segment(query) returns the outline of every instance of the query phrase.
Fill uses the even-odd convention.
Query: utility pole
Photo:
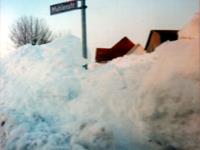
[[[87,8],[86,4],[86,0],[81,0],[81,6],[82,10],[81,8],[82,23],[82,44],[83,52],[83,56],[86,60],[88,58],[87,49],[87,31],[86,16],[86,8]]]

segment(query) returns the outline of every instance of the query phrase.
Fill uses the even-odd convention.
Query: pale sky
[[[97,47],[110,47],[124,36],[128,37],[135,43],[139,43],[144,46],[145,46],[149,33],[150,29],[181,29],[191,18],[199,9],[200,0],[86,0],[87,5],[88,7],[87,12],[88,46],[90,53],[94,53]],[[80,10],[77,10],[60,14],[54,16],[50,16],[50,10],[49,6],[57,3],[64,2],[67,0],[0,0],[0,51],[2,56],[13,49],[12,45],[8,38],[9,33],[9,29],[14,21],[20,17],[24,15],[40,17],[45,19],[52,30],[57,33],[61,32],[66,33],[70,33],[77,36],[81,38],[81,19]]]

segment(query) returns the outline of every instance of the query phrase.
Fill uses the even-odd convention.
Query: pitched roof
[[[173,40],[177,40],[178,36],[178,30],[151,30],[149,36],[149,38],[148,38],[146,46],[145,45],[145,50],[147,50],[147,52],[151,52],[154,51],[155,48],[162,43],[168,40],[173,41]]]
[[[127,53],[135,44],[132,42],[126,37],[124,37],[111,48],[97,48],[96,53],[96,62],[105,62],[113,59],[124,55],[127,54]]]

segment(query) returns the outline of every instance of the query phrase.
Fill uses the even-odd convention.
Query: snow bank
[[[161,54],[153,67],[148,73],[143,82],[140,88],[140,101],[138,102],[137,109],[141,115],[143,123],[145,124],[147,129],[146,133],[148,134],[150,142],[155,143],[158,147],[162,147],[188,150],[190,149],[195,150],[199,149],[200,136],[199,132],[200,120],[200,70],[199,62],[200,62],[199,42],[199,38],[194,40],[181,40],[174,42],[166,43],[161,46],[156,51]]]
[[[200,34],[200,12],[197,12],[190,23],[189,23],[178,33],[179,35],[179,39],[184,38],[199,38]]]
[[[82,70],[81,67],[84,63],[84,60],[81,60],[81,48],[80,40],[72,35],[67,37],[46,45],[40,46],[35,46],[27,45],[20,48],[15,53],[3,60],[1,60],[1,66],[0,70],[1,74],[0,79],[1,82],[0,87],[0,120],[6,124],[1,127],[0,141],[2,149],[59,149],[70,149],[70,135],[66,132],[60,131],[62,124],[58,116],[62,109],[65,110],[67,101],[75,99],[80,93],[80,84],[77,79],[78,72]],[[70,115],[65,120],[71,120]]]
[[[200,87],[200,76],[199,63],[200,59],[199,44],[199,38],[191,34],[173,42],[167,42],[158,47],[155,53],[139,55],[128,55],[114,60],[105,65],[86,71],[80,66],[86,62],[80,59],[81,53],[80,42],[77,38],[70,36],[42,46],[34,46],[27,45],[19,49],[17,53],[0,61],[0,74],[0,149],[6,150],[15,149],[42,150],[124,150],[164,150],[181,149],[186,150],[190,149],[195,150],[199,150],[200,136],[200,95],[199,91]],[[190,26],[188,28],[194,28]]]
[[[138,110],[141,115],[141,119],[146,129],[146,134],[148,135],[150,143],[155,144],[156,149],[163,149],[163,147],[167,149],[200,150],[199,142],[200,144],[200,72],[200,49],[199,30],[200,14],[198,13],[193,19],[191,23],[185,27],[179,33],[179,40],[172,42],[167,42],[163,44],[156,49],[156,52],[159,56],[155,63],[144,79],[139,91],[141,96],[136,109]]]

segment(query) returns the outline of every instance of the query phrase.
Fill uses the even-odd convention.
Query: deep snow
[[[20,48],[15,53],[0,61],[0,149],[5,150],[95,150],[169,150],[177,149],[186,150],[198,150],[200,141],[200,59],[199,36],[199,20],[200,14],[198,13],[193,19],[191,23],[185,26],[179,33],[179,40],[172,42],[167,42],[158,47],[154,53],[149,54],[137,55],[133,54],[118,58],[108,63],[86,71],[81,67],[86,61],[81,59],[81,45],[79,39],[71,35],[42,46],[35,46],[27,45]]]

